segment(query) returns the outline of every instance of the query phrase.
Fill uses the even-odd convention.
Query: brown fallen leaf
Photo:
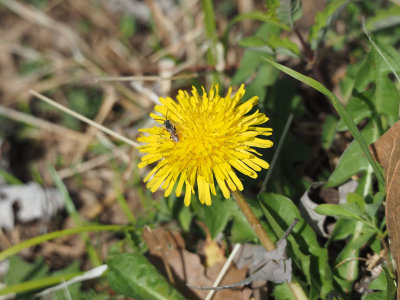
[[[190,252],[185,249],[185,244],[181,235],[177,232],[168,232],[161,228],[154,230],[144,230],[143,237],[149,248],[149,259],[165,276],[167,273],[166,268],[170,267],[175,285],[175,286],[183,295],[189,299],[203,299],[207,296],[208,291],[192,289],[185,284],[196,286],[211,286],[214,282],[225,262],[226,258],[206,269],[199,255]],[[252,292],[250,288],[240,288],[236,289],[218,291],[213,298],[213,300],[232,299],[239,299],[244,300],[249,299]],[[221,284],[230,284],[245,279],[247,268],[238,269],[232,265],[226,274]],[[168,267],[165,266],[162,256],[168,265]]]
[[[399,282],[400,276],[400,217],[400,161],[397,161],[397,163],[391,178],[387,192],[386,205],[386,217],[388,233],[391,241],[390,247],[392,255],[396,263],[397,269],[397,276],[398,284],[397,299],[400,299],[400,286]]]
[[[400,121],[397,121],[386,133],[375,142],[369,146],[371,152],[376,161],[378,161],[384,170],[386,183],[386,189],[390,181],[391,175],[388,176],[388,171],[391,163],[393,163],[393,160],[397,158],[397,160],[400,159],[399,153],[394,153],[392,158],[392,152],[399,152],[395,150],[399,147],[400,125]],[[397,147],[394,147],[396,142]]]
[[[221,248],[216,241],[212,239],[209,231],[207,227],[203,222],[197,221],[197,223],[204,231],[206,235],[206,239],[202,248],[203,248],[205,257],[205,263],[207,268],[211,267],[218,263],[218,262],[225,261],[225,251],[222,246]]]
[[[370,146],[370,149],[375,158],[382,166],[384,170],[386,190],[386,218],[388,234],[391,241],[390,247],[393,259],[394,259],[397,266],[397,280],[398,282],[397,299],[400,300],[400,217],[399,219],[400,211],[400,121],[398,121],[378,140]]]

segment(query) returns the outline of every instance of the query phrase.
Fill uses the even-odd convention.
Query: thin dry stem
[[[94,120],[95,123],[102,124],[110,112],[116,101],[116,97],[117,97],[116,93],[114,89],[110,87],[105,87],[105,93],[104,100]],[[94,136],[97,131],[96,127],[89,127],[86,132],[87,136],[86,140],[82,143],[79,146],[75,153],[74,157],[72,161],[76,162],[80,161],[90,143]]]
[[[217,277],[213,285],[211,286],[216,287],[220,284],[231,264],[233,260],[237,254],[241,247],[241,244],[236,244],[230,255],[224,265]],[[217,290],[210,290],[205,299],[206,300],[210,300],[213,296],[216,291]]]
[[[137,143],[111,130],[87,118],[82,115],[67,108],[57,103],[53,100],[43,95],[36,92],[37,91],[30,90],[29,93],[47,103],[74,117],[100,130],[107,134],[112,136],[134,147],[138,147],[141,146]]]
[[[200,77],[198,73],[191,73],[189,74],[185,74],[170,76],[164,77],[166,76],[120,76],[104,77],[100,77],[94,79],[97,81],[154,81],[169,80],[188,79]]]
[[[58,134],[64,138],[74,139],[78,141],[82,141],[85,139],[85,135],[81,133],[64,127],[32,116],[12,109],[4,106],[0,106],[0,115],[20,122],[28,124],[41,129],[46,130],[52,133]]]
[[[124,147],[117,148],[112,151],[112,152],[100,155],[90,160],[81,163],[73,167],[68,168],[58,171],[58,173],[61,179],[64,179],[72,176],[76,174],[83,173],[93,169],[109,161],[114,158],[124,155],[126,152],[126,146],[122,146]]]

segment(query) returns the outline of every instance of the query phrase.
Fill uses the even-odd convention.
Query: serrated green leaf
[[[113,290],[126,296],[141,300],[183,300],[185,299],[178,291],[174,289],[149,261],[142,254],[135,254],[127,253],[114,256],[107,260],[107,264],[109,268],[109,272],[107,275],[108,282]]]
[[[373,47],[361,66],[355,78],[354,85],[353,96],[345,108],[353,118],[354,122],[357,123],[365,117],[373,117],[379,122],[378,116],[385,116],[389,125],[394,124],[398,119],[399,102],[398,100],[400,96],[393,82],[388,78],[388,74],[392,72],[387,64]],[[394,55],[387,54],[388,61],[390,59],[391,66],[400,65],[395,59],[400,60],[399,56],[395,57]],[[345,129],[342,121],[340,125],[341,130]]]
[[[279,20],[284,23],[289,25],[292,29],[294,24],[294,21],[300,18],[302,14],[302,5],[300,1],[298,0],[280,0],[279,3],[280,3],[279,7],[276,8],[276,14]]]
[[[353,141],[343,153],[340,158],[338,163],[334,171],[333,171],[326,184],[327,187],[337,186],[343,183],[348,180],[351,176],[368,168],[368,162],[362,152],[359,144]],[[378,138],[378,128],[371,123],[373,122],[369,122],[366,127],[362,131],[362,135],[364,138],[366,143],[369,144]]]
[[[326,29],[330,27],[337,18],[343,9],[347,4],[349,0],[337,0],[329,3],[324,10],[317,13],[315,17],[315,24],[311,28],[309,36],[309,40],[313,46],[313,49],[316,49],[318,45],[323,38],[326,32]]]

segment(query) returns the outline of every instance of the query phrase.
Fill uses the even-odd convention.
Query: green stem
[[[266,233],[258,219],[256,217],[244,198],[240,191],[236,190],[237,191],[231,191],[233,196],[243,213],[246,218],[254,230],[259,239],[261,243],[267,251],[271,251],[275,249],[276,249],[276,247],[272,240],[267,233]]]
[[[266,233],[258,219],[256,217],[244,198],[240,191],[236,190],[237,191],[232,191],[233,198],[235,199],[243,213],[246,218],[254,230],[260,241],[266,250],[269,251],[276,249],[276,247],[272,240],[267,233]],[[299,283],[294,279],[291,282],[287,283],[288,286],[296,300],[306,300],[308,299]]]

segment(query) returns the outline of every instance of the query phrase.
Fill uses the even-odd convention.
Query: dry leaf
[[[49,218],[55,214],[56,212],[64,207],[64,202],[62,196],[58,190],[53,188],[43,188],[38,184],[34,182],[23,185],[4,185],[0,186],[0,228],[12,229],[14,226],[14,213],[13,206],[17,205],[17,210],[16,217],[19,221],[26,222],[31,221],[36,219]]]
[[[399,145],[400,127],[400,121],[397,121],[387,132],[369,147],[372,154],[376,161],[378,161],[383,168],[385,173],[385,177],[387,186],[390,181],[391,176],[388,176],[388,170],[390,165],[393,161],[394,157],[391,159],[392,155],[392,151],[398,152]],[[400,158],[397,152],[397,159]],[[394,147],[396,142],[397,147]]]
[[[398,121],[378,140],[371,145],[370,149],[377,161],[381,164],[384,169],[387,196],[386,199],[386,218],[388,234],[391,242],[390,246],[391,252],[397,266],[398,289],[397,294],[398,299],[400,299],[400,229],[400,159],[400,121]]]
[[[399,282],[400,276],[400,217],[400,160],[396,162],[396,166],[393,173],[387,190],[386,205],[386,216],[387,228],[388,232],[391,242],[390,247],[392,255],[396,263],[397,269],[398,286],[398,290],[397,295],[400,300],[400,286]]]
[[[193,289],[185,284],[197,286],[212,286],[221,269],[227,258],[206,269],[203,265],[199,256],[186,250],[184,241],[181,235],[177,232],[167,232],[162,227],[152,231],[148,230],[144,230],[143,234],[143,238],[149,248],[149,259],[163,274],[167,274],[166,268],[163,261],[163,255],[166,262],[171,269],[176,288],[185,296],[189,299],[204,299],[208,293],[208,291]],[[221,299],[249,299],[252,291],[248,288],[240,289],[219,291],[213,298],[213,300]],[[247,268],[243,268],[239,270],[232,265],[223,279],[222,284],[226,284],[239,281],[245,279]]]

